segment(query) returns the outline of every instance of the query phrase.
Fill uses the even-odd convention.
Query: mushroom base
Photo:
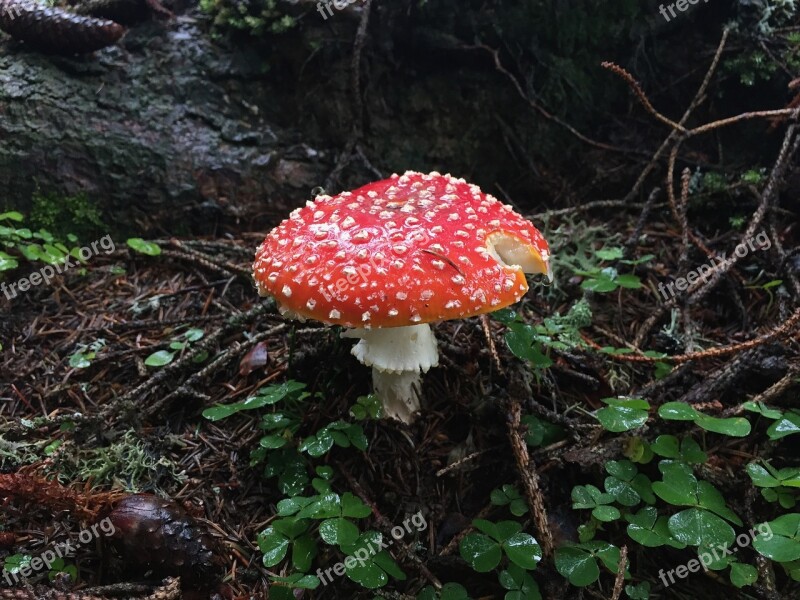
[[[419,399],[421,384],[421,378],[419,373],[409,371],[397,373],[383,372],[373,368],[373,384],[374,390],[382,402],[383,413],[385,417],[397,419],[410,424],[413,420],[413,414],[421,408]]]
[[[401,327],[376,329],[354,329],[343,331],[342,337],[361,339],[351,352],[363,364],[373,367],[373,383],[376,393],[382,400],[385,415],[408,423],[412,422],[412,414],[419,409],[420,372],[426,372],[429,368],[438,365],[438,351],[435,337],[428,324]]]

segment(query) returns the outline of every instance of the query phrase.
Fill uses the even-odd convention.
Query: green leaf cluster
[[[609,406],[602,408],[597,411],[596,416],[605,429],[614,432],[623,432],[640,427],[646,423],[650,406],[646,400],[629,398],[606,398],[601,400]]]
[[[526,599],[537,600],[541,598],[537,584],[527,572],[535,569],[542,556],[541,548],[532,536],[522,531],[522,525],[515,521],[500,521],[496,523],[482,519],[475,519],[472,524],[478,531],[467,534],[459,544],[460,555],[474,570],[480,573],[490,572],[498,567],[505,557],[508,566],[499,575],[500,585],[508,591],[505,596],[506,600],[517,600]]]
[[[638,289],[642,287],[641,279],[633,274],[620,274],[616,266],[598,266],[588,269],[575,269],[575,274],[584,278],[581,284],[582,289],[600,293],[609,293],[621,288],[632,289]],[[652,259],[654,255],[647,255],[635,260],[623,259],[623,248],[616,246],[607,246],[594,252],[595,258],[602,262],[610,262],[633,266],[647,262]]]
[[[522,526],[515,521],[501,521],[497,523],[482,519],[475,519],[472,524],[480,531],[469,534],[462,539],[459,545],[460,554],[476,572],[488,572],[497,567],[504,555],[514,564],[524,569],[534,569],[542,556],[540,547],[531,535],[521,532]]]
[[[706,481],[697,479],[689,466],[679,461],[662,460],[658,465],[664,479],[653,483],[652,490],[660,499],[673,506],[686,506],[691,507],[672,515],[668,521],[668,527],[672,536],[682,544],[704,547],[732,544],[735,538],[735,532],[730,522],[742,527],[742,520],[728,508],[722,495],[715,487]]]
[[[380,419],[383,415],[383,407],[380,398],[375,394],[370,394],[358,397],[355,404],[350,408],[350,415],[357,420],[374,419]]]
[[[68,575],[71,581],[76,582],[78,581],[78,569],[76,565],[71,563],[67,563],[63,558],[58,557],[51,563],[48,572],[48,580],[52,582],[62,573]]]
[[[98,203],[89,199],[86,194],[66,195],[51,192],[45,193],[37,189],[32,195],[31,204],[30,221],[34,228],[48,231],[58,238],[64,239],[73,234],[83,239],[89,239],[108,231],[108,227],[102,222],[102,212]]]
[[[527,427],[527,431],[524,437],[526,444],[532,447],[538,447],[550,445],[566,438],[566,431],[561,425],[553,424],[534,415],[523,415],[520,422]]]
[[[200,340],[204,337],[205,333],[202,329],[190,327],[178,337],[169,343],[169,350],[159,350],[149,355],[144,362],[146,366],[158,368],[168,365],[174,360],[175,356],[188,348],[191,344]],[[207,352],[203,352],[192,358],[192,361],[196,363],[202,362],[208,358]]]
[[[319,457],[325,454],[335,445],[346,448],[352,445],[362,451],[366,450],[368,442],[361,426],[357,424],[350,424],[343,421],[334,421],[321,429],[301,442],[299,448],[300,452],[306,452],[313,457]]]
[[[748,420],[742,417],[724,418],[713,417],[700,412],[687,403],[681,402],[668,402],[659,407],[658,415],[666,420],[687,421],[692,421],[701,428],[716,433],[737,437],[745,437],[751,432],[751,426]]]
[[[768,522],[758,524],[755,529],[759,534],[754,537],[753,546],[762,555],[781,564],[789,576],[795,581],[800,581],[800,513],[788,513]]]
[[[78,238],[72,234],[65,234],[65,243],[56,239],[55,235],[44,229],[34,231],[23,225],[24,217],[20,212],[14,211],[0,213],[0,247],[6,250],[0,250],[0,273],[16,269],[23,258],[31,262],[38,262],[50,265],[63,265],[68,259],[80,264],[84,262],[80,255],[80,246],[76,244]]]
[[[763,465],[754,462],[747,465],[746,470],[754,485],[760,488],[761,495],[769,502],[778,502],[784,509],[792,509],[796,504],[797,491],[800,486],[800,468],[791,467],[776,469],[764,461]]]
[[[577,544],[569,544],[556,549],[554,557],[556,568],[561,575],[568,579],[571,584],[578,587],[583,587],[593,584],[600,576],[600,563],[611,573],[617,573],[620,557],[620,549],[607,542],[594,540]],[[626,568],[625,579],[631,578]]]
[[[604,466],[608,474],[604,482],[605,492],[590,484],[575,486],[572,491],[572,508],[580,510],[591,510],[592,521],[587,525],[582,525],[579,531],[582,542],[593,538],[599,524],[614,521],[621,518],[623,512],[612,504],[617,503],[625,509],[635,506],[642,502],[652,505],[655,501],[651,482],[647,476],[639,472],[635,464],[627,459],[619,461],[610,461]]]
[[[317,537],[328,545],[337,547],[346,557],[360,556],[362,560],[358,561],[344,559],[344,575],[370,590],[387,584],[389,576],[405,580],[405,575],[387,551],[381,549],[382,535],[375,531],[361,532],[354,521],[370,516],[371,510],[359,498],[348,492],[342,495],[327,491],[314,496],[308,497],[298,496],[285,499],[278,503],[278,519],[259,535],[258,544],[264,555],[263,561],[266,567],[275,566],[289,556],[291,566],[299,572],[292,575],[300,581],[320,581],[315,577],[304,573],[310,569],[313,559],[319,552]],[[287,581],[275,580],[285,585]]]
[[[97,353],[104,348],[106,344],[106,340],[102,338],[99,338],[88,345],[84,344],[80,344],[74,353],[70,355],[69,362],[70,367],[80,369],[88,368],[96,357]]]
[[[212,25],[217,32],[241,31],[255,37],[260,37],[269,34],[279,34],[294,28],[297,24],[297,20],[279,7],[277,0],[257,0],[245,3],[238,3],[231,0],[200,0],[200,9],[213,18]]]
[[[325,425],[310,435],[300,436],[307,399],[313,396],[303,383],[291,380],[282,383],[265,386],[243,401],[210,407],[202,415],[211,421],[220,421],[242,412],[260,409],[271,410],[261,415],[259,426],[265,432],[251,456],[251,465],[264,464],[264,476],[277,479],[277,487],[287,497],[278,502],[277,519],[257,537],[265,566],[273,567],[285,561],[292,572],[286,577],[273,577],[270,589],[271,596],[292,598],[292,589],[313,589],[320,585],[319,578],[308,573],[316,556],[320,553],[319,542],[335,547],[347,557],[372,545],[369,558],[356,563],[347,560],[343,563],[345,576],[371,590],[386,585],[390,576],[404,580],[405,575],[387,551],[380,549],[381,534],[374,531],[361,532],[355,521],[368,517],[372,510],[350,492],[340,495],[332,490],[333,468],[323,465],[314,467],[315,477],[310,479],[311,459],[323,457],[335,446],[366,450],[368,442],[361,425],[338,420]],[[372,403],[367,396],[356,405],[363,408],[364,415],[373,414]],[[309,484],[318,494],[311,496],[303,495]]]
[[[490,500],[493,505],[498,506],[508,506],[512,515],[519,517],[527,513],[529,509],[527,503],[515,486],[507,484],[505,484],[500,488],[493,489],[490,495]]]
[[[507,569],[502,571],[499,576],[499,582],[504,589],[508,590],[504,596],[504,600],[541,600],[542,596],[538,585],[529,572],[515,564],[509,564]]]
[[[614,571],[608,560],[604,564],[602,552],[606,552],[606,558],[618,555],[610,543],[593,538],[605,525],[621,518],[627,523],[626,531],[631,540],[647,548],[666,546],[678,549],[694,547],[700,556],[733,544],[736,539],[735,527],[743,527],[742,519],[727,506],[723,496],[717,488],[695,475],[691,466],[706,463],[707,455],[691,437],[680,439],[671,435],[660,435],[651,443],[635,437],[625,451],[644,465],[657,456],[661,457],[657,464],[662,480],[652,481],[633,460],[611,460],[604,465],[607,473],[602,490],[590,484],[574,486],[572,493],[573,508],[591,511],[591,520],[579,527],[580,544],[566,546],[556,550],[556,567],[574,585],[589,585],[597,580],[602,564]],[[750,565],[738,563],[734,555],[715,555],[708,568],[718,570],[730,567],[730,581],[737,586],[751,585],[757,578],[757,571]],[[769,489],[780,486],[782,480],[774,475],[778,473],[790,483],[797,474],[789,471],[777,472],[750,467],[748,471]],[[629,597],[647,597],[647,586],[631,586]],[[714,431],[738,434],[739,429],[713,423]],[[695,413],[681,412],[682,420],[699,420]],[[634,406],[633,410],[644,410],[643,406]]]
[[[748,401],[743,404],[743,408],[748,411],[758,414],[767,419],[773,420],[773,422],[768,428],[766,432],[770,440],[776,441],[791,435],[800,433],[800,411],[793,409],[785,411],[769,407],[759,402]]]
[[[572,306],[565,316],[557,314],[547,317],[539,324],[529,324],[523,321],[519,313],[511,309],[503,309],[491,315],[509,328],[505,335],[505,340],[512,353],[520,359],[528,361],[538,370],[546,369],[553,364],[548,354],[548,349],[566,350],[585,346],[579,331],[591,324],[592,315],[588,303],[584,298]]]

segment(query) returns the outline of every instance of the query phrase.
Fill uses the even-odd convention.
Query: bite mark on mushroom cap
[[[332,197],[324,195],[296,210],[267,236],[255,255],[254,274],[260,293],[273,295],[281,308],[297,316],[349,327],[400,327],[489,313],[516,302],[529,290],[524,273],[549,273],[549,247],[537,229],[509,206],[462,179],[436,173],[424,174],[409,171]]]

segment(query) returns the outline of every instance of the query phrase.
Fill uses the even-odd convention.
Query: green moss
[[[42,450],[46,442],[41,442],[37,443],[33,442],[26,443],[7,440],[0,434],[0,469],[13,470],[23,465],[27,465],[42,460],[44,457]]]
[[[76,449],[71,452],[62,452],[58,456],[52,468],[61,480],[68,481],[74,480],[91,481],[99,485],[110,485],[114,487],[135,491],[147,488],[160,487],[167,483],[179,483],[185,479],[185,475],[175,463],[165,456],[165,449],[154,447],[133,430],[129,430],[107,447],[88,449]],[[169,435],[165,441],[169,442]]]
[[[88,239],[94,237],[98,234],[106,232],[107,228],[103,222],[101,210],[84,193],[73,196],[61,196],[52,192],[44,193],[37,189],[32,198],[32,207],[30,217],[30,221],[33,227],[47,230],[58,238],[65,239],[68,234],[73,234],[82,239]]]
[[[266,34],[279,34],[291,29],[297,25],[297,20],[293,17],[284,13],[277,6],[276,0],[200,0],[200,9],[213,17],[213,27],[219,34],[231,30],[244,32],[256,37],[262,36]]]
[[[756,43],[745,45],[746,50],[724,60],[722,73],[736,75],[742,85],[750,87],[761,81],[768,81],[783,70],[784,66],[794,73],[800,65],[800,49],[796,32],[781,31],[781,27],[792,24],[796,17],[798,8],[796,0],[766,0],[760,3],[753,3],[752,10],[744,11],[734,24],[734,32],[740,36],[750,39],[755,38]],[[769,41],[770,53],[758,49],[767,38]]]
[[[728,181],[724,175],[714,172],[707,172],[703,174],[702,185],[702,190],[710,193],[714,193],[726,191],[728,187]]]

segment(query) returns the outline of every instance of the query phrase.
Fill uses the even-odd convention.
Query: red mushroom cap
[[[472,316],[497,310],[518,301],[529,290],[522,267],[503,263],[500,257],[502,247],[508,247],[511,256],[536,267],[527,271],[549,273],[549,250],[547,242],[530,222],[475,185],[447,175],[408,172],[333,197],[324,195],[296,210],[267,236],[255,255],[254,274],[260,293],[273,295],[281,308],[298,316],[350,327],[397,327]]]

